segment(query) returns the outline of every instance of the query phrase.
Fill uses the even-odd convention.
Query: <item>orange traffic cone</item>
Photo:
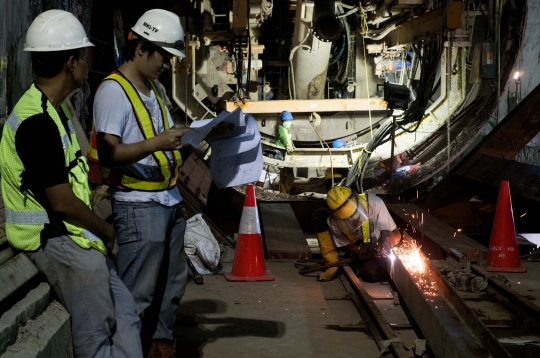
[[[240,226],[233,264],[231,272],[223,272],[227,281],[272,281],[276,278],[270,275],[270,271],[266,270],[263,250],[261,233],[256,202],[254,186],[249,183],[246,190],[246,196],[240,222]]]
[[[492,233],[490,241],[486,270],[490,272],[514,272],[512,273],[527,272],[526,267],[521,266],[519,251],[514,223],[509,184],[509,181],[502,181],[501,183]]]

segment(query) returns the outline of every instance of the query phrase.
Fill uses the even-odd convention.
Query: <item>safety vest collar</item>
[[[8,117],[6,123],[13,132],[16,134],[22,122],[22,121],[13,110]],[[75,135],[75,131],[74,126],[70,119],[68,122],[69,133],[63,134],[61,138],[63,149],[66,150],[71,143],[70,136]],[[40,91],[38,92],[42,97],[42,103],[47,103],[43,106],[44,111],[49,112],[47,107],[52,106],[43,93],[36,87],[33,84],[30,90]],[[64,112],[69,120],[69,113],[67,108],[64,103],[60,106]]]

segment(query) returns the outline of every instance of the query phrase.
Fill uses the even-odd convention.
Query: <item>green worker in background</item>
[[[293,117],[290,111],[283,111],[281,114],[281,124],[277,127],[275,139],[276,145],[283,148],[286,148],[287,154],[291,154],[293,152],[294,148],[292,137],[290,129],[292,125]],[[291,194],[291,190],[294,184],[294,175],[293,168],[288,167],[280,168],[280,173],[279,188],[280,192],[284,193]]]
[[[281,115],[281,119],[282,123],[278,126],[275,139],[278,146],[285,148],[288,154],[292,153],[294,148],[292,137],[290,129],[292,125],[293,117],[290,111],[283,111]]]

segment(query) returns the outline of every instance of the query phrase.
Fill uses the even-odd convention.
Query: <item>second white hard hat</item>
[[[73,14],[62,10],[48,10],[37,16],[30,26],[27,32],[24,51],[41,52],[48,52],[61,51],[87,47],[94,46],[89,40],[81,23]]]
[[[184,44],[184,32],[178,16],[172,12],[160,9],[154,9],[146,12],[138,19],[135,25],[132,29],[135,34],[163,48],[163,49],[176,56],[185,57],[183,52]]]

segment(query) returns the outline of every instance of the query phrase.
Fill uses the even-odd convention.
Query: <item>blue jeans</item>
[[[101,253],[94,249],[84,249],[75,244],[67,235],[50,239],[35,252],[28,252],[27,256],[31,259],[53,288],[59,299],[71,315],[71,319],[74,356],[78,358],[142,357],[142,351],[140,337],[140,320],[135,311],[135,304],[131,295],[117,275],[112,262]]]
[[[184,236],[186,224],[180,204],[168,207],[155,202],[142,203],[134,202],[121,202],[113,199],[114,225],[117,231],[117,242],[119,246],[118,262],[119,276],[132,294],[135,301],[137,315],[144,313],[143,328],[144,336],[150,336],[155,339],[172,341],[175,317],[181,298],[184,294],[187,280],[187,263],[183,252]]]

